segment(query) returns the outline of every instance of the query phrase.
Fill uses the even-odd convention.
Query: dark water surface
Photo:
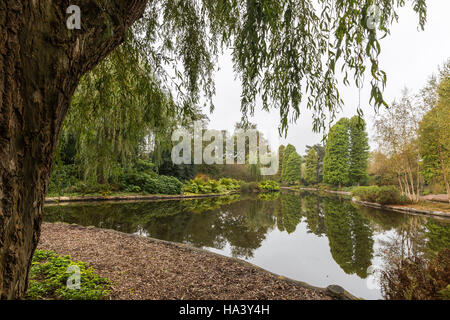
[[[282,193],[256,196],[235,196],[209,199],[83,204],[46,207],[44,220],[50,222],[60,221],[116,230],[175,242],[186,243],[225,255],[243,259],[275,273],[321,287],[338,283],[354,295],[367,299],[382,299],[376,272],[390,264],[393,258],[439,250],[444,247],[450,247],[450,222],[357,206],[349,201],[335,197],[321,198],[313,194]]]

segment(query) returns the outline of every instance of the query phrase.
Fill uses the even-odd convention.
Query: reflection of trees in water
[[[365,218],[355,210],[350,201],[343,201],[323,199],[325,217],[324,219],[331,253],[334,259],[346,273],[351,274],[355,273],[362,278],[367,278],[367,268],[371,265],[371,261],[373,256],[373,246],[372,231],[369,220]]]
[[[184,209],[181,201],[157,201],[155,202],[140,202],[83,204],[63,206],[55,206],[45,207],[45,220],[50,222],[63,221],[69,223],[75,223],[81,225],[88,226],[92,225],[97,227],[116,230],[128,233],[134,233],[143,230],[138,227],[145,223],[145,221],[157,217],[165,217],[177,214]]]
[[[406,217],[404,222],[395,227],[395,231],[386,240],[380,241],[381,247],[379,254],[382,258],[383,263],[382,268],[382,272],[383,276],[379,279],[383,295],[386,298],[400,290],[405,283],[397,283],[404,280],[390,281],[394,279],[404,271],[403,267],[409,264],[415,268],[415,276],[420,274],[427,275],[427,265],[431,258],[436,257],[437,253],[443,249],[450,247],[450,224],[419,216],[410,216]]]
[[[281,194],[281,192],[265,192],[267,193],[262,193],[258,194],[258,199],[266,201],[274,201],[279,199]]]
[[[282,194],[280,202],[280,210],[276,211],[277,217],[277,226],[280,231],[285,231],[289,233],[289,234],[295,231],[297,226],[301,221],[302,217],[301,206],[301,199],[298,195],[290,194]]]
[[[310,232],[318,236],[322,236],[326,233],[326,229],[324,219],[323,209],[321,205],[321,199],[317,196],[304,196],[302,199],[302,211],[305,216],[309,234]]]
[[[431,220],[383,211],[356,207],[350,201],[340,201],[333,198],[320,198],[316,195],[306,194],[282,194],[271,197],[255,197],[239,196],[205,199],[126,203],[106,203],[82,205],[46,207],[45,221],[59,221],[119,230],[123,232],[140,234],[171,241],[189,243],[195,246],[222,249],[229,243],[233,257],[251,258],[254,251],[260,247],[267,234],[276,227],[280,230],[293,233],[303,218],[309,232],[318,236],[327,235],[331,252],[334,259],[347,274],[355,273],[361,277],[367,277],[366,270],[370,266],[373,255],[373,231],[389,231],[395,238],[380,242],[384,250],[391,250],[390,256],[404,257],[412,252],[425,250],[425,238],[427,238],[426,247],[431,252],[436,252],[443,247],[449,247],[449,227]],[[380,251],[383,256],[388,254]]]
[[[357,211],[370,220],[371,220],[373,229],[376,232],[383,232],[391,230],[396,228],[407,221],[409,215],[404,213],[398,212],[392,212],[394,211],[387,212],[379,209],[353,204]]]
[[[394,263],[394,260],[399,261],[409,257],[413,257],[415,256],[419,257],[425,255],[425,228],[426,218],[419,216],[408,216],[406,220],[395,228],[395,232],[392,232],[388,238],[384,240],[380,240],[379,242],[381,246],[381,255],[386,266]]]
[[[450,223],[439,222],[433,219],[429,219],[425,226],[426,230],[425,234],[426,234],[427,241],[426,245],[427,253],[432,256],[436,256],[442,249],[446,248],[450,248]]]

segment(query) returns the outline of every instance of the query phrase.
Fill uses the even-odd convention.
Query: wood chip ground
[[[121,233],[112,230],[84,227],[59,223],[43,223],[38,249],[52,250],[61,255],[70,255],[72,259],[88,262],[100,276],[112,279],[112,290],[109,299],[151,300],[156,299],[237,299],[261,300],[270,299],[318,300],[331,299],[323,291],[302,287],[247,264],[201,250],[195,250],[183,245],[168,243]]]

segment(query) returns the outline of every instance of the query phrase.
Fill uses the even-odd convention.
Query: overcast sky
[[[425,27],[425,31],[418,31],[418,18],[409,5],[399,11],[399,22],[393,25],[391,29],[391,35],[381,41],[382,51],[380,58],[380,68],[388,73],[387,84],[384,94],[385,100],[389,103],[400,96],[402,89],[406,87],[415,92],[422,88],[431,74],[436,73],[438,66],[442,65],[446,59],[450,58],[450,0],[429,0],[428,5],[428,21]],[[208,114],[210,122],[209,128],[233,131],[234,124],[241,119],[240,104],[241,85],[239,80],[235,80],[230,54],[226,54],[219,58],[220,71],[216,72],[216,94],[214,101],[216,108],[212,114]],[[278,138],[277,131],[279,120],[278,110],[274,110],[270,113],[259,110],[255,110],[255,116],[250,120],[258,125],[259,129],[269,138],[272,145],[292,143],[300,154],[304,153],[305,146],[321,142],[322,134],[313,133],[311,113],[303,108],[302,113],[296,124],[290,124],[287,138]],[[338,117],[350,117],[356,114],[359,93],[357,88],[341,86],[340,92],[344,101],[344,106]],[[361,92],[361,104],[368,126],[371,148],[375,149],[376,145],[373,140],[373,130],[371,123],[375,112],[369,104],[370,92],[370,86],[366,85]],[[365,78],[370,81],[370,76]]]

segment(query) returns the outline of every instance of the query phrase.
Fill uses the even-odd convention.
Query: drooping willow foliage
[[[74,142],[76,151],[75,159],[81,179],[107,182],[109,178],[119,176],[121,168],[128,166],[139,157],[148,157],[149,151],[162,150],[169,146],[172,129],[181,124],[184,119],[194,119],[201,114],[194,108],[181,108],[175,102],[170,92],[164,89],[153,73],[151,66],[129,43],[125,44],[112,53],[110,57],[83,78],[73,98],[70,111],[67,116],[60,141],[61,147]],[[161,153],[157,151],[156,158]]]
[[[362,85],[363,75],[368,71],[372,77],[371,99],[376,108],[385,105],[381,92],[386,82],[386,74],[379,68],[378,57],[381,49],[379,39],[389,33],[389,27],[398,17],[396,10],[410,3],[419,16],[418,24],[422,29],[426,21],[426,0],[228,0],[170,0],[165,1],[150,1],[145,15],[135,26],[136,42],[148,58],[152,57],[154,65],[160,65],[167,61],[174,68],[178,86],[177,91],[184,100],[197,104],[202,91],[209,101],[214,92],[213,75],[217,55],[224,48],[231,48],[236,73],[241,79],[243,88],[241,105],[244,116],[254,111],[256,97],[261,97],[264,109],[278,109],[280,114],[280,133],[286,133],[289,122],[297,120],[301,110],[301,105],[314,111],[314,129],[318,131],[326,128],[327,111],[333,119],[342,102],[337,88],[339,81],[349,84],[352,76],[358,87]],[[379,9],[379,28],[373,29],[367,25],[368,9],[375,4]]]
[[[377,64],[380,51],[379,39],[389,33],[389,26],[398,19],[397,9],[409,4],[418,14],[418,24],[422,29],[426,21],[426,0],[182,0],[149,0],[144,16],[129,31],[124,44],[94,70],[83,78],[73,100],[62,136],[74,135],[77,147],[77,158],[85,169],[85,175],[95,174],[108,177],[118,164],[137,155],[145,138],[152,132],[159,146],[169,141],[171,129],[201,115],[200,106],[214,107],[212,101],[215,90],[213,78],[218,56],[224,49],[231,49],[236,74],[242,82],[241,108],[244,120],[254,111],[256,98],[261,97],[264,110],[277,109],[280,116],[279,134],[286,134],[289,123],[297,120],[303,108],[313,110],[314,131],[326,130],[327,118],[332,120],[342,104],[338,89],[339,82],[349,85],[351,81],[361,87],[365,73],[371,74],[371,101],[376,108],[386,104],[381,93],[386,81],[386,75]],[[367,25],[368,7],[376,5],[380,12],[378,29],[372,29]]]

